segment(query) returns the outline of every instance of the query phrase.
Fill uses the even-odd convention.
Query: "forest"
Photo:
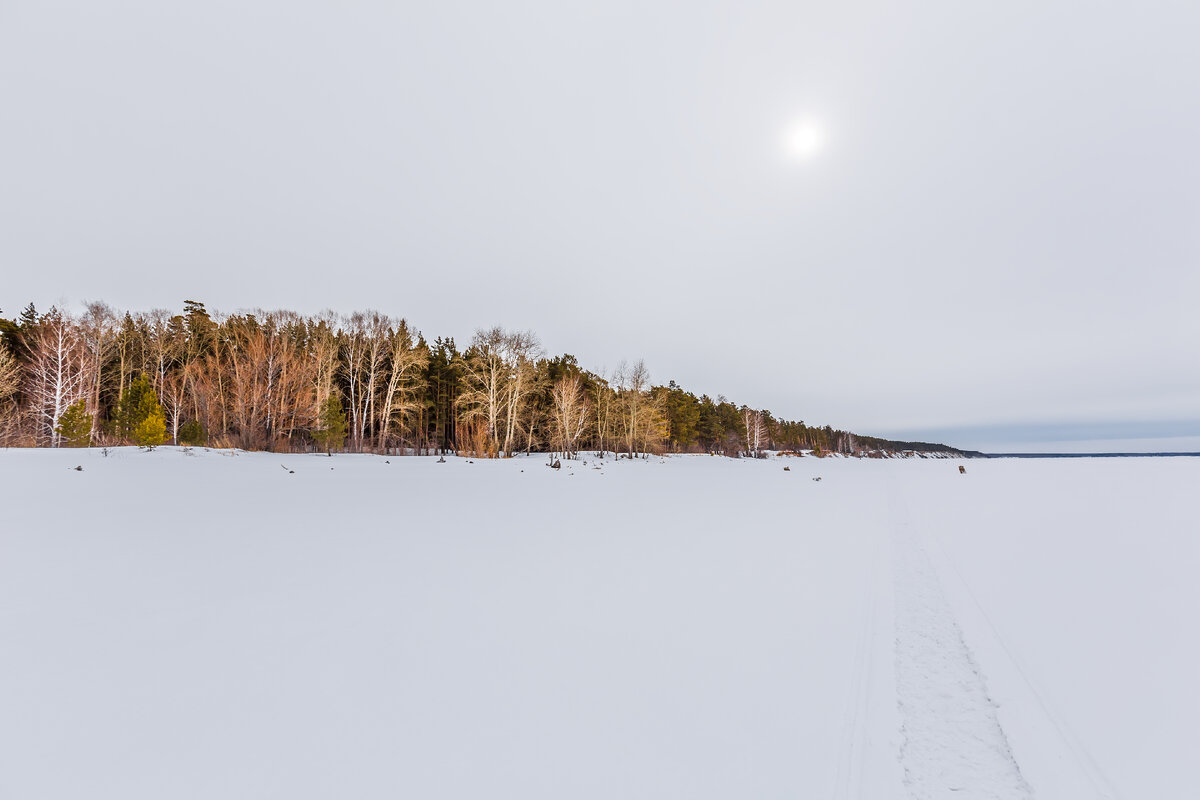
[[[455,453],[477,457],[506,457],[521,452],[546,452],[570,459],[582,451],[636,457],[665,452],[703,452],[740,457],[787,450],[874,456],[901,451],[961,453],[945,445],[893,441],[777,418],[768,411],[692,393],[675,384],[655,385],[643,361],[625,362],[607,376],[587,370],[571,355],[547,356],[534,333],[496,328],[478,330],[462,349],[452,337],[428,340],[404,321],[374,311],[306,316],[286,311],[212,315],[201,302],[187,300],[181,312],[121,313],[102,303],[90,303],[80,315],[53,308],[41,314],[31,303],[13,320],[0,316],[0,447],[64,447],[173,444],[290,452]]]

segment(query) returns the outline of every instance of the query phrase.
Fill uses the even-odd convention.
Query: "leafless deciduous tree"
[[[622,363],[613,376],[617,386],[617,401],[620,417],[620,427],[624,448],[629,458],[639,455],[646,455],[665,438],[665,420],[650,391],[650,376],[644,361],[640,360],[631,365]]]
[[[226,394],[232,431],[243,447],[274,447],[282,440],[288,440],[297,430],[311,427],[316,419],[314,363],[302,355],[296,323],[285,316],[265,315],[261,321],[253,316],[234,318],[226,323],[227,335],[222,344],[224,363],[213,365],[228,376]]]
[[[350,421],[351,448],[361,450],[374,420],[377,388],[382,379],[386,354],[386,334],[390,320],[379,312],[372,311],[364,313],[355,313],[346,322],[346,328],[343,337],[343,366],[346,380]]]
[[[540,353],[540,345],[536,336],[530,332],[512,332],[505,337],[505,356],[510,368],[504,394],[505,416],[505,428],[504,453],[510,457],[514,454],[516,438],[526,421],[526,409],[527,401],[536,388],[536,359]]]
[[[488,455],[494,457],[501,454],[512,455],[527,401],[535,387],[536,359],[541,349],[535,336],[527,332],[508,332],[496,326],[489,330],[477,331],[463,360],[464,389],[457,401],[461,420],[468,425],[481,424],[488,441]]]
[[[590,415],[590,408],[581,378],[577,375],[565,375],[554,384],[552,392],[554,415],[554,435],[553,440],[555,449],[568,459],[575,457],[578,451],[578,442],[586,429]]]
[[[92,441],[111,444],[131,441],[121,400],[137,377],[145,374],[164,409],[173,441],[188,426],[188,439],[217,445],[306,451],[321,443],[321,431],[342,429],[344,409],[349,449],[377,452],[455,450],[476,455],[511,456],[517,450],[557,450],[570,459],[583,447],[637,457],[662,450],[761,454],[766,449],[815,449],[866,454],[902,444],[906,449],[935,450],[942,446],[892,442],[788,421],[717,398],[697,397],[675,385],[652,387],[644,362],[624,365],[610,378],[582,369],[573,355],[545,358],[534,334],[494,328],[477,332],[465,353],[449,337],[430,344],[404,321],[375,312],[307,317],[284,311],[227,316],[211,315],[202,304],[188,299],[182,312],[116,313],[102,303],[90,304],[80,317],[55,311],[39,316],[31,305],[15,320],[0,321],[0,439],[7,445],[58,444],[57,428],[66,409],[80,401],[91,416]]]
[[[99,416],[101,404],[101,393],[104,387],[105,367],[116,348],[118,327],[115,315],[111,308],[104,303],[94,302],[88,305],[84,314],[79,321],[79,333],[83,348],[84,370],[89,377],[89,385],[87,389],[87,411],[93,421],[93,437],[99,433]]]
[[[463,360],[464,390],[457,399],[460,418],[460,426],[480,430],[487,441],[487,455],[493,457],[498,454],[500,443],[499,439],[500,423],[503,407],[503,391],[507,380],[508,366],[505,360],[504,345],[505,331],[497,327],[486,331],[477,331],[473,337]]]
[[[767,439],[767,430],[762,412],[743,406],[742,411],[742,416],[745,432],[745,440],[746,452],[753,457],[757,458]]]
[[[616,446],[611,444],[614,440],[614,410],[616,403],[616,396],[606,380],[601,376],[597,376],[594,386],[592,401],[595,417],[595,441],[598,457],[602,458],[606,455],[607,451]]]
[[[309,346],[315,365],[315,375],[316,405],[320,409],[333,392],[339,369],[339,353],[340,345],[337,334],[338,326],[338,319],[332,312],[328,312],[309,325]]]
[[[148,334],[146,344],[148,357],[142,368],[150,376],[152,385],[159,396],[163,396],[168,372],[183,355],[183,346],[182,331],[172,326],[172,314],[164,309],[155,309],[147,316]]]
[[[0,415],[9,411],[19,387],[21,374],[16,359],[3,344],[0,344]]]
[[[16,359],[2,343],[0,343],[0,444],[7,446],[20,441],[19,408],[16,399],[21,383],[21,372]]]
[[[399,429],[402,437],[405,424],[418,408],[417,392],[425,386],[419,375],[428,362],[428,349],[417,347],[412,334],[404,320],[400,320],[387,332],[386,353],[386,366],[387,378],[380,404],[380,421],[378,428],[377,449],[384,450],[390,446],[393,430]]]
[[[88,362],[85,348],[74,320],[55,308],[42,317],[26,340],[30,356],[28,390],[30,408],[37,420],[37,439],[56,448],[59,444],[58,423],[69,406],[87,397],[91,384],[91,377],[86,370]]]
[[[17,360],[4,345],[0,342],[0,444],[6,446],[20,442],[20,411],[17,401],[18,392],[20,388],[22,375]]]

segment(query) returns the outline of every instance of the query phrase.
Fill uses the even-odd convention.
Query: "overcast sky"
[[[655,379],[770,409],[781,416],[883,435],[936,437],[967,447],[1092,438],[1162,442],[1200,431],[1200,8],[1195,2],[1065,3],[622,2],[216,2],[0,0],[0,309],[101,299],[124,309],[177,308],[195,298],[220,311],[279,306],[305,312],[375,308],[407,319],[427,334],[467,339],[475,328],[495,324],[536,330],[550,352],[570,352],[594,370],[644,356]]]

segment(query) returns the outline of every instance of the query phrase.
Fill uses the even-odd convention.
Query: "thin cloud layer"
[[[228,311],[261,305],[309,311],[374,307],[408,318],[427,333],[460,336],[496,323],[536,329],[547,345],[597,367],[644,356],[658,381],[673,379],[697,392],[728,393],[781,414],[872,432],[1039,422],[1191,419],[1200,405],[1194,348],[1200,337],[1197,214],[1200,209],[1200,53],[1193,44],[1200,8],[1163,4],[1127,9],[1024,2],[985,9],[946,3],[840,5],[772,2],[722,7],[632,3],[411,4],[222,3],[167,8],[155,3],[16,3],[4,10],[0,36],[0,140],[5,179],[0,186],[0,308],[99,299],[124,307],[177,307],[188,297]],[[798,122],[810,125],[799,161],[779,145]]]

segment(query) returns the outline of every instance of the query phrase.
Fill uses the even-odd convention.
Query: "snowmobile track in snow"
[[[902,725],[899,758],[908,795],[919,800],[947,798],[1001,798],[1009,800],[1032,797],[1032,791],[1015,760],[981,672],[944,595],[935,570],[916,533],[909,526],[905,509],[896,508],[893,550],[896,625],[895,660],[898,705]]]
[[[878,574],[872,569],[867,571],[865,580],[863,618],[851,669],[851,680],[843,719],[842,748],[843,758],[839,761],[835,782],[834,798],[848,800],[864,797],[864,775],[866,768],[866,752],[868,745],[868,713],[874,669],[874,648],[877,620],[877,598],[876,593]]]

